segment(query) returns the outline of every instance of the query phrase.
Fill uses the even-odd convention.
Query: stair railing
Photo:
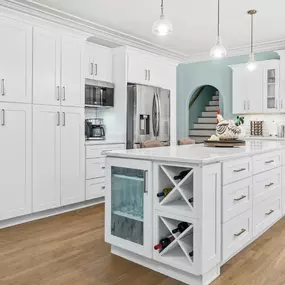
[[[198,92],[196,94],[191,100],[189,103],[189,109],[190,109],[200,95],[202,93],[206,86],[202,86]]]

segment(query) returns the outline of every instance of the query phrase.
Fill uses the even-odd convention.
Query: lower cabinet
[[[33,115],[33,211],[36,212],[54,208],[78,202],[83,201],[85,197],[84,190],[84,162],[85,158],[84,153],[84,109],[80,108],[47,106],[34,106]]]
[[[32,146],[32,127],[32,112],[31,105],[26,104],[0,103],[0,174],[1,172],[0,187],[1,194],[0,203],[0,220],[7,219],[31,213],[31,200],[32,196],[31,187],[32,168],[31,164],[32,152],[31,154]]]
[[[119,159],[111,158],[112,163],[112,167],[107,167],[107,179],[106,183],[107,187],[106,195],[105,216],[105,234],[106,242],[113,244],[132,252],[151,258],[152,256],[152,196],[149,192],[152,188],[152,163],[149,161],[140,161],[128,159]],[[107,158],[107,165],[108,165],[110,158]]]

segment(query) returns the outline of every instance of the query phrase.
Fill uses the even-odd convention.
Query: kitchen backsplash
[[[246,115],[244,116],[245,120],[244,127],[245,132],[245,136],[250,136],[250,122],[251,120],[260,121],[264,121],[263,134],[263,136],[267,137],[270,136],[277,136],[278,132],[278,127],[280,123],[285,123],[285,114],[260,114],[256,115]]]

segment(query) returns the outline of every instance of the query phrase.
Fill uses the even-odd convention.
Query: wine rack
[[[194,178],[196,168],[189,167],[157,164],[156,168],[157,174],[158,179],[156,185],[154,185],[155,205],[156,209],[163,211],[168,211],[191,217],[196,217],[195,208]],[[167,188],[173,188],[167,196],[163,197],[157,197],[157,194]],[[188,171],[188,174],[181,180],[175,181],[173,178],[183,171]]]
[[[195,224],[195,220],[185,220],[185,217],[179,217],[159,212],[156,212],[155,217],[156,226],[156,230],[154,233],[154,244],[158,244],[160,240],[166,237],[173,236],[174,240],[165,248],[163,250],[157,251],[154,250],[154,259],[173,267],[189,272],[193,272],[195,274],[196,271],[195,266],[196,260],[195,255],[194,242]],[[177,228],[177,225],[182,222],[188,223],[188,228],[181,233],[177,233],[173,234],[172,231]]]

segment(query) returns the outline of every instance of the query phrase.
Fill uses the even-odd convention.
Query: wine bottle
[[[154,246],[155,251],[156,250],[160,249],[162,250],[166,248],[174,239],[175,238],[171,235],[167,237],[160,240],[158,244]]]
[[[185,171],[181,171],[177,176],[174,176],[174,180],[181,180],[185,178],[186,176],[190,171],[191,170],[183,170]]]
[[[161,193],[160,191],[157,195],[157,197],[165,197],[174,189],[170,188],[164,188]]]
[[[178,233],[178,232],[181,233],[185,231],[189,226],[190,225],[186,222],[182,222],[178,224],[177,228],[172,231],[173,234]]]

